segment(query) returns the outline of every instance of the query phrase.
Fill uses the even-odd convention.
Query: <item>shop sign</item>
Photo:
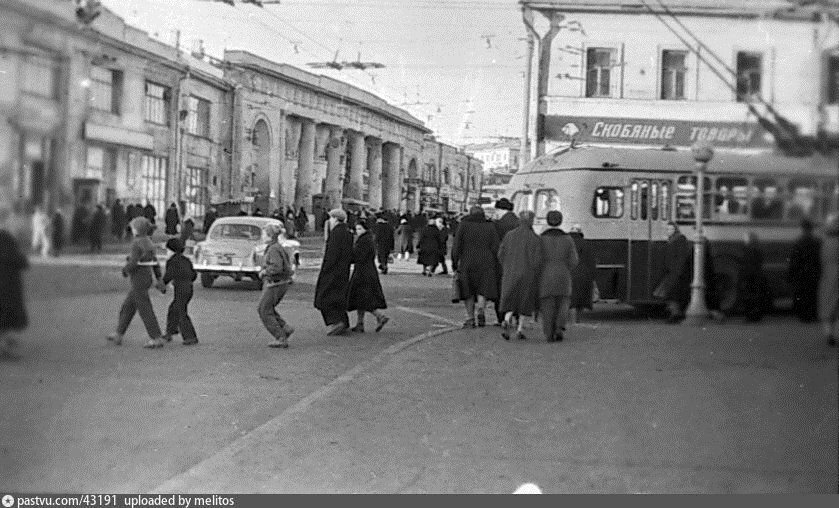
[[[632,144],[689,146],[699,141],[704,141],[719,147],[770,147],[774,145],[773,137],[757,123],[741,122],[715,122],[604,117],[591,117],[550,115],[545,117],[544,134],[546,140],[570,142],[572,139],[579,142],[621,144]]]

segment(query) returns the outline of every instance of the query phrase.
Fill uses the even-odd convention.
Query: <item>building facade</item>
[[[767,104],[796,126],[802,135],[835,134],[839,131],[839,27],[830,8],[794,6],[792,2],[771,0],[761,1],[674,0],[663,3],[584,0],[558,1],[522,0],[524,24],[533,38],[541,39],[534,60],[532,123],[536,151],[542,153],[574,141],[596,144],[638,146],[688,146],[697,141],[707,141],[722,149],[763,151],[775,149],[774,137],[757,121],[757,113],[772,119]]]

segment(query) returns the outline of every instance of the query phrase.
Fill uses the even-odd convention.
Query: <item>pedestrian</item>
[[[205,213],[202,225],[202,230],[203,234],[207,234],[214,221],[216,220],[218,216],[217,209],[214,207],[210,207],[210,209]]]
[[[10,214],[10,210],[0,207],[0,289],[0,343],[0,356],[14,356],[18,342],[16,336],[28,326],[28,316],[26,311],[23,290],[23,281],[21,272],[29,267],[25,253],[21,250],[15,237],[7,228]]]
[[[815,322],[818,318],[818,288],[820,276],[820,252],[821,242],[813,234],[813,223],[806,218],[801,221],[801,235],[793,244],[790,255],[787,275],[789,283],[792,289],[794,311],[799,320],[805,323]]]
[[[409,223],[407,218],[402,218],[400,221],[400,225],[396,229],[395,233],[398,239],[399,253],[397,257],[401,260],[404,254],[404,260],[408,260],[413,252],[413,231],[411,226]]]
[[[191,215],[186,215],[181,225],[181,229],[179,239],[184,246],[186,246],[188,240],[193,240],[193,235],[195,228],[195,222]]]
[[[136,217],[130,224],[134,238],[130,247],[130,253],[122,270],[123,277],[130,277],[130,289],[120,309],[116,331],[106,338],[117,346],[121,344],[125,333],[135,314],[139,313],[150,340],[143,347],[148,348],[156,348],[163,347],[164,341],[148,292],[154,283],[161,292],[165,292],[161,271],[156,256],[156,249],[149,237],[153,230],[153,225],[146,217]]]
[[[543,262],[538,284],[539,300],[539,314],[545,337],[548,342],[563,341],[570,301],[572,293],[572,272],[577,265],[579,260],[573,240],[560,228],[563,218],[561,212],[552,209],[546,216],[548,227],[540,236]]]
[[[102,240],[106,226],[107,220],[103,206],[100,204],[95,208],[90,221],[90,225],[88,231],[90,248],[91,252],[101,252],[102,248]]]
[[[448,248],[448,240],[450,233],[448,227],[446,227],[443,217],[437,217],[435,220],[435,224],[439,230],[440,240],[440,259],[439,261],[442,267],[441,274],[446,275],[449,273],[446,259]]]
[[[328,327],[327,335],[342,335],[349,327],[349,319],[347,314],[348,292],[348,286],[353,253],[353,235],[347,228],[346,224],[347,214],[342,208],[330,210],[327,225],[328,235],[321,269],[316,284],[314,306],[321,311],[325,323]]]
[[[279,224],[270,223],[263,227],[263,231],[269,242],[265,250],[263,268],[259,275],[263,282],[263,289],[258,308],[258,314],[263,324],[274,339],[267,346],[274,348],[289,348],[288,339],[295,330],[277,313],[276,308],[286,293],[291,282],[293,272],[292,263],[288,253],[280,243],[279,238],[283,231],[283,227]]]
[[[178,234],[178,225],[180,222],[179,212],[175,203],[171,203],[168,209],[166,210],[164,218],[165,226],[165,234],[173,236]]]
[[[487,221],[483,209],[476,205],[471,207],[469,215],[464,218],[459,227],[452,246],[452,266],[456,274],[459,287],[460,299],[464,301],[467,317],[463,327],[468,328],[486,325],[485,310],[487,300],[495,300],[498,296],[497,271],[497,255],[500,242],[494,225]]]
[[[64,240],[64,218],[60,211],[57,208],[53,214],[51,225],[52,253],[56,258],[60,255],[63,248]]]
[[[394,236],[394,229],[384,216],[380,213],[376,221],[375,237],[379,264],[379,270],[384,274],[388,274],[388,265],[390,261],[390,257],[395,245]]]
[[[295,219],[296,221],[296,228],[298,232],[301,236],[307,231],[308,221],[308,216],[304,208],[300,206],[300,209]]]
[[[87,230],[89,223],[89,213],[87,207],[79,203],[74,210],[71,223],[71,243],[74,245],[81,243],[83,238],[87,238]]]
[[[285,232],[286,238],[293,239],[297,237],[297,230],[293,213],[287,215],[281,220],[284,222]]]
[[[375,264],[376,249],[374,245],[374,241],[365,221],[359,221],[356,225],[356,236],[353,247],[353,270],[349,285],[349,295],[347,311],[357,311],[357,324],[351,329],[353,332],[364,333],[364,321],[365,313],[370,313],[374,315],[377,323],[375,331],[379,332],[390,319],[382,312],[387,306]]]
[[[763,270],[763,254],[757,234],[753,232],[746,232],[744,238],[744,243],[740,265],[738,285],[738,293],[747,322],[759,322],[768,309],[771,299],[768,282]]]
[[[32,217],[32,252],[40,252],[41,257],[47,257],[51,249],[51,243],[49,235],[49,231],[50,223],[49,216],[45,213],[40,205],[36,205]]]
[[[495,219],[494,224],[498,235],[499,241],[503,241],[505,235],[519,226],[519,220],[513,212],[514,205],[506,198],[500,198],[495,204],[496,215],[502,214]],[[493,302],[496,314],[496,323],[500,325],[504,320],[504,314],[500,308],[500,301],[494,300]],[[501,282],[503,274],[503,270],[500,263],[497,268],[497,276],[498,294],[501,295]]]
[[[839,333],[839,214],[833,213],[825,220],[824,235],[821,250],[821,275],[819,285],[819,318],[822,324],[823,332],[829,346],[835,346]]]
[[[441,253],[441,238],[440,231],[435,222],[425,224],[427,225],[421,230],[418,246],[418,254],[417,263],[423,266],[422,276],[432,277],[439,261]]]
[[[127,240],[131,240],[132,235],[132,231],[130,226],[130,222],[135,218],[142,215],[142,206],[138,204],[129,204],[126,210],[126,215],[125,219],[126,223],[125,230],[125,235]]]
[[[512,231],[506,234],[500,245],[498,259],[503,271],[500,298],[500,310],[503,314],[502,335],[507,341],[511,338],[510,330],[515,329],[513,335],[519,339],[524,339],[522,316],[532,316],[537,310],[539,293],[537,284],[542,267],[542,250],[540,237],[533,230],[534,213],[530,211],[522,211],[519,215],[518,221],[520,225]]]
[[[191,319],[188,313],[188,305],[193,296],[193,284],[197,277],[191,261],[184,255],[185,245],[181,239],[171,237],[166,243],[166,247],[172,254],[167,261],[162,284],[166,285],[171,282],[174,288],[174,297],[168,308],[167,317],[166,332],[163,338],[166,342],[170,342],[173,335],[181,334],[184,345],[193,345],[198,343],[197,335]]]
[[[569,231],[569,235],[573,241],[578,254],[579,262],[572,272],[572,294],[569,312],[569,321],[573,324],[577,324],[584,309],[593,309],[593,293],[595,282],[594,278],[596,273],[596,261],[592,252],[579,224],[574,224]]]
[[[120,200],[117,198],[111,207],[111,232],[118,242],[122,240],[126,224],[126,212]]]
[[[141,209],[141,213],[140,215],[144,217],[149,221],[151,225],[156,225],[157,210],[147,198],[146,203],[147,203],[145,207]]]
[[[672,221],[667,223],[667,232],[668,238],[664,253],[664,273],[662,279],[654,291],[653,296],[665,300],[668,311],[667,323],[679,323],[684,317],[684,311],[690,301],[690,290],[692,267],[690,265],[691,247],[687,239],[679,230],[678,226]]]

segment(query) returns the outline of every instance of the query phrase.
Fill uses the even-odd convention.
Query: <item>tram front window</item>
[[[549,211],[560,211],[560,200],[557,192],[552,189],[547,189],[545,190],[539,190],[536,195],[536,216],[544,219]]]

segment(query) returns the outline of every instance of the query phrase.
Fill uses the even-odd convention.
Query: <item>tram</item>
[[[545,217],[549,210],[560,210],[564,217],[564,228],[579,224],[596,258],[596,278],[601,298],[640,306],[662,303],[651,295],[662,278],[667,222],[674,221],[690,241],[694,236],[696,187],[695,162],[690,150],[573,146],[537,158],[514,175],[507,187],[507,196],[514,203],[515,211],[530,210],[536,213],[535,229],[539,232],[546,227]],[[818,225],[831,212],[836,211],[839,200],[839,178],[836,161],[825,158],[791,158],[770,154],[748,154],[718,151],[710,162],[705,173],[703,203],[704,228],[714,266],[714,280],[723,312],[733,312],[737,303],[737,282],[744,235],[750,230],[756,233],[764,250],[764,267],[775,299],[787,299],[790,293],[786,278],[789,250],[799,231],[800,221],[806,217]]]

